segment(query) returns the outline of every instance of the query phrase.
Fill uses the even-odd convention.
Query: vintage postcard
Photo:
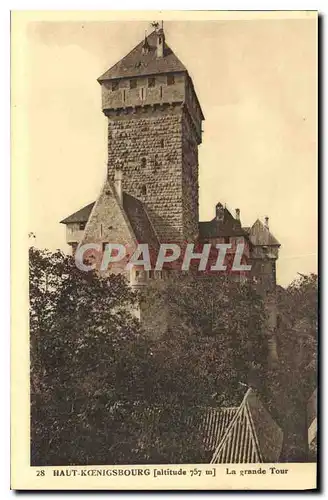
[[[12,453],[12,488],[18,490],[307,490],[317,488],[317,153],[318,20],[316,11],[256,12],[168,12],[17,11],[12,13]]]

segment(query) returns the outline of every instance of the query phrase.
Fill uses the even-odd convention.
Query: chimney
[[[114,179],[114,185],[116,193],[121,203],[122,203],[122,179],[123,175],[122,170],[117,170],[119,169],[115,170]]]
[[[164,47],[165,37],[163,27],[163,21],[161,24],[161,28],[157,28],[156,30],[157,36],[157,58],[162,58],[164,55]]]
[[[268,230],[269,228],[269,217],[265,217],[265,226]]]
[[[240,210],[241,209],[237,208],[235,210],[235,219],[239,221],[240,221]]]

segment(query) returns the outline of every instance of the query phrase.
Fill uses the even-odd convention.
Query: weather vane
[[[155,21],[151,23],[151,25],[154,29],[155,27],[156,32],[159,28],[160,26],[160,23],[156,21]],[[161,21],[161,29],[163,29],[163,21]]]

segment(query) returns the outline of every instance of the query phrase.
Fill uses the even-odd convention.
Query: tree
[[[241,383],[249,384],[249,373],[253,374],[253,380],[260,380],[267,349],[263,337],[264,313],[262,303],[249,286],[219,278],[201,279],[190,276],[177,275],[168,281],[156,281],[137,296],[129,287],[122,276],[111,275],[103,277],[95,273],[83,273],[76,268],[73,259],[59,252],[52,253],[31,248],[30,253],[30,327],[31,349],[31,453],[33,465],[40,465],[201,462],[207,460],[199,427],[207,406],[238,405],[245,390]],[[166,332],[158,338],[154,333],[152,322],[139,324],[134,314],[137,300],[146,301],[156,312],[164,303],[168,318]]]
[[[285,289],[280,287],[277,296],[279,315],[277,334],[279,357],[279,369],[274,373],[270,374],[272,390],[272,403],[276,408],[280,423],[284,430],[285,437],[283,457],[287,461],[306,461],[308,456],[307,429],[307,416],[306,409],[308,400],[317,384],[317,328],[318,316],[317,305],[318,283],[317,275],[311,274],[307,275],[301,275]]]
[[[95,457],[96,450],[100,461],[107,448],[113,447],[120,432],[108,435],[106,420],[113,402],[130,397],[129,385],[137,375],[135,371],[130,374],[130,368],[139,368],[133,357],[137,357],[131,348],[138,342],[139,350],[147,348],[140,339],[139,324],[133,313],[136,298],[121,276],[100,277],[92,273],[83,273],[76,268],[73,259],[59,252],[53,253],[30,248],[30,335],[31,349],[32,463],[37,464],[46,460],[49,464],[87,463]]]
[[[264,335],[265,323],[265,313],[262,301],[249,284],[236,282],[224,276],[210,276],[202,277],[190,275],[178,274],[166,281],[154,283],[142,292],[142,302],[155,304],[154,309],[165,310],[164,320],[167,324],[167,332],[154,342],[154,352],[167,375],[166,383],[172,385],[173,390],[168,393],[170,398],[181,401],[181,397],[191,398],[203,405],[210,404],[217,406],[238,404],[244,393],[244,385],[255,384],[266,365],[267,347]],[[149,335],[154,329],[154,324],[150,320]],[[187,389],[193,385],[193,392]]]

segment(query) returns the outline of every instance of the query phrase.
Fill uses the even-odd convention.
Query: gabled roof
[[[269,230],[269,228],[258,219],[257,219],[249,231],[249,236],[251,243],[255,246],[281,246],[279,242]]]
[[[138,243],[148,243],[151,248],[157,249],[159,246],[159,241],[156,234],[152,224],[149,218],[145,207],[141,201],[127,193],[123,192],[123,207],[126,214],[128,218]]]
[[[148,243],[150,247],[155,249],[159,247],[159,241],[155,231],[149,218],[145,207],[141,201],[125,192],[123,192],[123,209],[128,219],[136,239],[140,243]],[[95,202],[93,202],[74,213],[60,222],[64,224],[77,223],[81,222],[86,223],[89,219],[90,215],[95,204]]]
[[[104,81],[127,77],[132,77],[144,75],[150,75],[163,73],[182,72],[187,72],[186,68],[165,42],[164,45],[164,57],[157,57],[156,45],[157,43],[157,35],[155,30],[147,38],[149,49],[148,53],[143,54],[142,49],[145,42],[144,40],[137,45],[134,49],[98,78],[99,83]]]
[[[236,236],[246,236],[245,232],[241,225],[240,221],[234,218],[228,209],[219,203],[215,206],[222,208],[222,219],[218,220],[215,218],[210,221],[199,222],[199,240],[221,237]]]
[[[94,201],[86,206],[77,211],[61,221],[59,222],[63,224],[77,223],[82,222],[80,223],[86,222],[88,221],[90,214],[95,203]]]
[[[217,447],[212,458],[211,463],[247,463],[270,462],[278,462],[282,448],[283,432],[264,407],[261,402],[252,389],[249,389],[245,395],[244,399],[225,430],[224,434]]]

